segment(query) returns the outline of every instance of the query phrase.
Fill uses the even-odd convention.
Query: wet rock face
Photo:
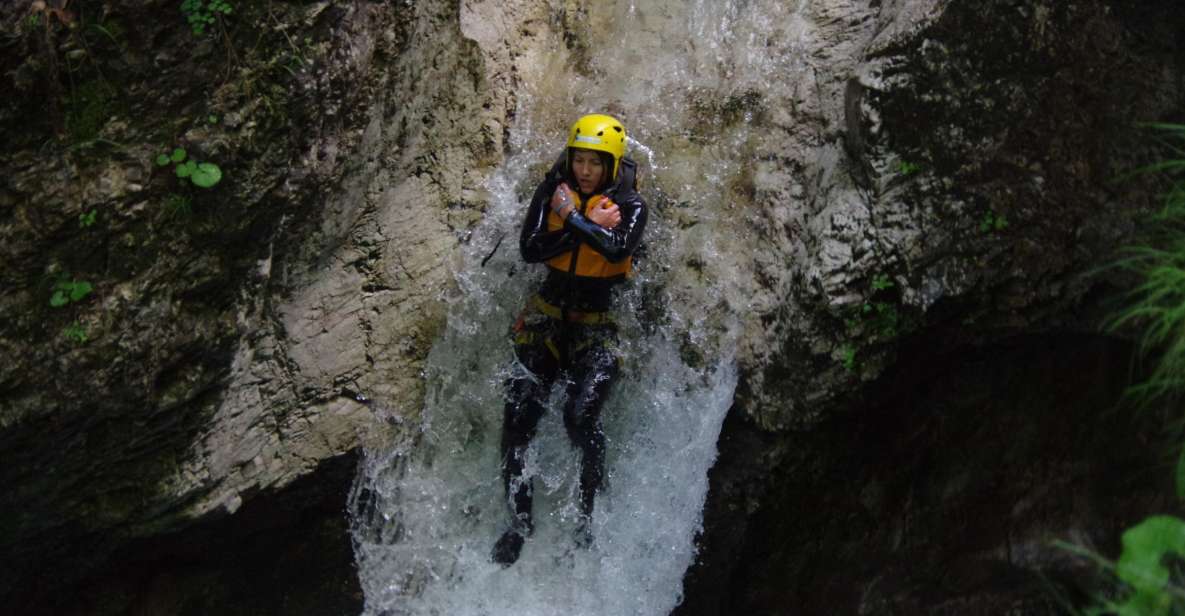
[[[1072,326],[1070,312],[1091,286],[1080,277],[1131,232],[1133,214],[1155,203],[1147,182],[1120,182],[1117,178],[1151,160],[1149,136],[1134,127],[1136,123],[1176,118],[1181,106],[1180,75],[1179,17],[1160,4],[1093,3],[1072,5],[1031,1],[962,6],[956,3],[884,3],[872,14],[854,63],[824,81],[847,81],[823,106],[838,125],[834,138],[787,162],[782,173],[799,187],[796,193],[757,178],[757,204],[769,214],[756,230],[771,238],[784,258],[758,257],[759,295],[771,292],[781,299],[759,308],[762,327],[748,342],[747,370],[738,397],[742,409],[767,428],[806,426],[890,363],[900,340],[959,319],[961,334],[969,341],[1032,328]],[[781,206],[788,198],[802,204],[796,213]]]
[[[1082,276],[1131,238],[1137,216],[1156,204],[1153,183],[1116,179],[1155,158],[1149,135],[1132,128],[1139,121],[1180,121],[1185,95],[1181,87],[1182,16],[1170,4],[993,2],[979,4],[884,3],[843,94],[842,131],[816,162],[802,161],[801,189],[804,211],[787,217],[761,191],[783,199],[794,195],[758,181],[757,205],[769,208],[771,225],[759,228],[784,248],[783,273],[756,260],[764,288],[784,290],[776,311],[759,315],[768,332],[751,347],[733,415],[726,424],[706,514],[701,563],[689,574],[682,614],[767,613],[934,614],[1060,613],[1055,591],[1083,603],[1095,580],[1049,541],[1070,538],[1115,555],[1119,530],[1168,506],[1168,476],[1141,476],[1139,469],[1157,466],[1154,427],[1113,409],[1131,375],[1124,345],[1094,335],[1110,281]],[[899,19],[912,4],[920,19]]]
[[[5,174],[0,189],[0,352],[0,454],[5,460],[0,519],[0,596],[49,594],[89,570],[131,539],[176,530],[203,516],[233,513],[254,495],[271,494],[330,459],[357,448],[365,436],[382,439],[419,409],[419,366],[441,320],[436,298],[448,287],[450,257],[480,208],[479,171],[500,157],[503,97],[487,97],[475,45],[461,37],[455,5],[248,3],[210,28],[217,36],[193,34],[175,3],[129,1],[42,11],[11,3],[3,8],[3,74],[20,95],[0,102],[0,120],[9,145],[0,155]],[[212,189],[199,189],[153,161],[179,146],[191,159],[218,163],[224,179]],[[347,388],[376,402],[368,405],[342,393]]]

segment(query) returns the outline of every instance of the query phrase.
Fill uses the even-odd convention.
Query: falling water
[[[770,48],[770,40],[786,40],[797,13],[774,2],[653,2],[624,4],[588,17],[587,45],[573,52],[557,45],[544,78],[520,91],[509,159],[489,180],[490,206],[467,248],[449,304],[447,328],[430,353],[423,423],[415,442],[368,453],[352,497],[355,546],[368,615],[663,615],[679,603],[684,573],[696,557],[694,545],[722,419],[731,405],[737,378],[735,355],[745,297],[728,247],[743,240],[736,219],[743,208],[747,144],[753,129],[754,96],[773,79],[789,79],[795,69],[793,49]],[[517,564],[505,569],[489,561],[490,550],[509,520],[498,469],[503,385],[513,355],[507,329],[542,276],[542,267],[522,264],[516,240],[527,198],[544,170],[562,149],[567,125],[583,112],[617,114],[630,130],[651,214],[637,275],[623,286],[616,310],[621,330],[623,370],[602,413],[607,440],[607,487],[598,499],[593,521],[595,543],[590,550],[575,548],[577,455],[561,425],[562,387],[558,387],[528,455],[528,472],[534,474],[536,529]],[[485,266],[480,265],[502,236],[507,239]]]

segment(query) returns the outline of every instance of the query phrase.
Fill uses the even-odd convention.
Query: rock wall
[[[417,414],[421,392],[419,367],[441,321],[438,298],[450,284],[451,256],[480,211],[480,175],[500,158],[508,93],[491,93],[474,44],[461,35],[456,6],[449,3],[244,3],[196,36],[174,2],[128,0],[95,6],[5,5],[3,71],[22,95],[0,103],[0,122],[11,139],[0,159],[6,172],[0,195],[0,244],[4,253],[1,347],[7,360],[0,371],[0,450],[7,462],[0,477],[8,487],[0,505],[0,549],[5,555],[0,596],[54,594],[129,542],[237,511],[247,499],[276,492],[368,439],[386,439]],[[221,167],[225,178],[211,190],[198,189],[152,161],[176,147]],[[49,304],[59,285],[86,282],[93,291],[62,307]]]
[[[1065,614],[1073,606],[1084,608],[1104,585],[1093,564],[1054,544],[1067,541],[1110,555],[1119,554],[1119,532],[1143,516],[1169,508],[1172,489],[1156,420],[1122,407],[1122,392],[1130,382],[1131,348],[1119,340],[1064,334],[1016,337],[993,344],[938,350],[924,344],[901,350],[897,365],[867,389],[867,400],[847,412],[837,413],[811,430],[775,435],[760,430],[737,415],[725,428],[701,541],[701,558],[686,578],[685,599],[677,614],[787,613],[794,614]]]
[[[817,120],[792,100],[769,104],[807,117],[776,123],[781,143],[793,143],[804,122],[819,133],[813,148],[788,150],[755,177],[757,228],[769,241],[754,258],[764,304],[757,307],[763,328],[754,328],[739,405],[766,428],[806,426],[893,360],[896,343],[909,335],[931,335],[934,326],[961,319],[963,337],[989,339],[1015,332],[1065,325],[1090,285],[1080,277],[1132,229],[1131,215],[1153,202],[1146,183],[1116,181],[1150,159],[1150,138],[1135,128],[1136,123],[1163,120],[1181,112],[1181,96],[1175,20],[1161,8],[1101,2],[1071,5],[1036,2],[989,3],[973,9],[942,2],[897,2],[835,14],[837,4],[812,5],[809,13],[824,41],[860,38],[853,54],[836,63],[820,48],[817,73],[823,100]],[[863,28],[827,32],[857,21]]]
[[[1155,206],[1157,182],[1122,177],[1159,155],[1138,123],[1182,120],[1181,15],[1169,4],[995,2],[985,4],[911,3],[921,20],[910,21],[902,3],[882,3],[875,34],[847,79],[841,130],[816,161],[801,162],[805,208],[783,220],[775,205],[794,193],[772,193],[768,230],[786,249],[763,271],[783,298],[763,320],[772,331],[753,352],[712,480],[700,563],[690,572],[681,614],[770,613],[897,614],[1053,614],[1086,602],[1098,586],[1093,569],[1053,546],[1055,539],[1078,542],[1114,556],[1120,531],[1149,513],[1172,509],[1168,475],[1140,471],[1165,466],[1157,451],[1156,423],[1123,407],[1121,391],[1136,378],[1129,347],[1096,333],[1107,308],[1099,299],[1117,294],[1122,281],[1086,273],[1107,262],[1131,235],[1141,212]]]
[[[0,597],[37,597],[71,586],[125,546],[274,500],[299,477],[342,478],[323,466],[365,443],[399,439],[421,409],[421,364],[443,321],[439,296],[449,292],[456,254],[486,205],[483,183],[502,158],[523,87],[549,77],[557,61],[589,74],[593,34],[604,34],[606,13],[583,1],[295,2],[245,3],[195,37],[172,1],[116,0],[101,6],[11,3],[0,9],[0,71],[19,95],[0,102],[0,121],[10,146],[0,153],[0,285],[0,452],[5,490],[0,509]],[[919,374],[966,383],[984,349],[1016,349],[1009,340],[1093,329],[1100,283],[1080,277],[1131,234],[1135,215],[1153,203],[1154,187],[1113,179],[1154,156],[1135,122],[1181,119],[1181,20],[1170,3],[904,0],[756,3],[780,16],[763,47],[793,79],[754,74],[751,92],[689,94],[688,126],[747,127],[743,170],[734,178],[737,214],[720,223],[734,284],[747,298],[740,354],[742,382],[724,439],[754,444],[745,455],[724,452],[712,482],[703,566],[688,579],[695,607],[801,605],[807,614],[839,595],[805,590],[803,585],[871,584],[863,614],[891,608],[897,588],[878,567],[812,568],[790,549],[817,529],[862,530],[890,573],[904,554],[972,560],[1025,529],[1029,518],[1009,512],[992,541],[960,552],[926,552],[926,536],[907,551],[867,520],[915,513],[913,488],[893,488],[929,467],[892,443],[862,458],[872,432],[924,425],[923,436],[897,435],[940,459],[1010,442],[948,434],[932,423],[939,407],[969,418],[997,412],[1023,432],[1023,417],[978,396],[982,404],[955,404],[968,390],[957,385],[916,400],[892,380]],[[1018,503],[1049,487],[1052,503],[1101,473],[1080,456],[1046,456],[1025,445],[1016,454],[1082,471],[1076,484],[1051,473],[1019,481],[1012,466],[991,474]],[[152,160],[178,146],[223,168],[224,180],[210,191],[189,186]],[[1043,517],[1040,528],[1109,527],[1102,516]],[[965,512],[969,467],[954,466],[943,480]],[[800,508],[801,502],[867,517],[841,525]],[[54,292],[86,282],[94,291],[63,306],[50,306]],[[1069,343],[1033,369],[1056,369],[1057,358],[1084,348]],[[1099,363],[1114,350],[1102,342],[1084,347]],[[833,489],[837,472],[866,487]],[[698,218],[671,208],[671,227]],[[904,460],[901,478],[874,470]],[[690,132],[684,140],[699,148],[710,133]],[[772,552],[758,549],[765,536],[785,544]],[[704,264],[680,264],[692,281]],[[855,550],[840,537],[823,547]],[[1054,420],[1036,434],[1057,433]]]

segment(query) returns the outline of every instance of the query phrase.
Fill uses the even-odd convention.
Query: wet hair
[[[600,185],[594,189],[593,194],[602,192],[608,188],[616,178],[612,177],[614,168],[614,160],[612,155],[606,152],[581,148],[568,148],[566,159],[565,174],[569,184],[578,190],[575,173],[572,168],[572,163],[575,151],[581,151],[592,152],[598,155],[605,172]]]

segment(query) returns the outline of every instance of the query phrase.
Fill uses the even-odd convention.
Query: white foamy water
[[[679,604],[683,576],[696,557],[694,546],[721,423],[732,402],[736,381],[735,350],[744,298],[722,245],[740,240],[730,236],[741,195],[735,194],[751,129],[743,98],[775,73],[785,79],[793,67],[787,50],[771,54],[768,41],[796,17],[795,10],[770,2],[629,2],[590,17],[589,75],[576,74],[560,47],[544,81],[519,93],[511,156],[488,183],[493,200],[467,247],[446,330],[429,355],[428,390],[418,443],[367,454],[351,503],[357,559],[368,615],[663,615]],[[528,471],[535,477],[535,530],[517,563],[506,569],[490,562],[491,547],[510,521],[500,478],[499,446],[505,381],[513,357],[508,328],[542,277],[543,266],[521,263],[517,237],[528,199],[543,171],[562,150],[568,124],[583,113],[605,111],[618,115],[630,131],[651,213],[637,276],[625,285],[617,308],[624,365],[601,414],[607,439],[606,487],[596,501],[593,548],[577,549],[573,544],[579,453],[568,441],[561,419],[562,387],[558,385],[528,455]],[[484,268],[479,265],[501,235],[506,241]]]

